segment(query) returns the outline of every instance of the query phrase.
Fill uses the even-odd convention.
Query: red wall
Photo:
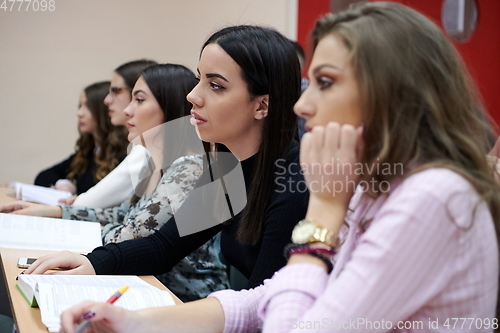
[[[464,59],[469,71],[475,80],[482,94],[487,109],[499,125],[500,123],[500,92],[496,91],[500,86],[500,40],[500,0],[476,0],[479,12],[477,29],[471,39],[465,43],[453,42]],[[299,0],[298,17],[298,42],[306,49],[308,42],[308,35],[314,25],[314,21],[319,17],[330,11],[330,0]],[[442,0],[390,0],[407,5],[419,11],[427,16],[442,27],[441,22],[441,12]]]

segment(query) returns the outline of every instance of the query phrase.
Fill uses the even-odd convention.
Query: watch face
[[[304,244],[309,241],[309,240],[314,234],[316,228],[317,227],[310,223],[299,223],[294,229],[292,233],[292,241],[297,244]]]

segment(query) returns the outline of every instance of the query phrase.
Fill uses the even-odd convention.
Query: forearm
[[[145,275],[156,275],[164,273],[168,271],[184,257],[205,243],[222,229],[219,225],[198,233],[183,237],[179,237],[174,217],[155,233],[147,237],[130,240],[119,243],[111,243],[94,250],[86,256],[90,261],[95,269],[97,274],[122,274]]]
[[[142,322],[148,327],[143,327],[143,332],[157,333],[162,333],[167,331],[173,333],[179,332],[202,333],[219,333],[223,331],[224,327],[224,313],[220,302],[215,298],[208,298],[201,300],[182,304],[177,306],[153,308],[141,310],[137,313],[143,318]]]
[[[126,206],[124,209],[120,206],[103,209],[99,208],[84,207],[73,205],[69,205],[65,206],[62,206],[62,218],[72,220],[78,220],[94,222],[98,222],[103,226],[113,222],[122,222],[126,212]]]

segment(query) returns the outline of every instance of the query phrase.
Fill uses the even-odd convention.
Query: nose
[[[312,103],[310,96],[310,88],[307,88],[302,94],[301,96],[294,106],[294,111],[296,115],[301,117],[307,119],[313,116],[314,116],[316,110],[315,109],[314,103]]]
[[[130,118],[133,116],[133,104],[132,106],[133,101],[131,101],[128,106],[123,110],[125,111],[123,111],[126,116]]]
[[[108,93],[105,98],[104,100],[104,104],[107,106],[109,106],[111,104],[112,100],[112,98],[111,93]]]
[[[187,101],[194,105],[192,106],[195,107],[201,107],[203,101],[200,95],[199,94],[197,89],[199,85],[199,82],[186,97]]]
[[[81,107],[79,107],[77,111],[77,117],[79,118],[83,117],[83,111]]]

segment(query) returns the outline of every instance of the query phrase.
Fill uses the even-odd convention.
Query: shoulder
[[[199,177],[203,171],[203,156],[199,155],[195,155],[191,156],[184,156],[177,159],[169,166],[161,180],[169,183],[173,180],[175,180],[177,184],[182,178],[186,181],[191,181]]]
[[[401,210],[405,209],[416,215],[428,215],[430,211],[437,215],[440,210],[448,218],[455,221],[457,225],[465,227],[470,225],[471,222],[479,217],[491,219],[488,207],[474,188],[470,182],[466,180],[463,176],[452,170],[444,168],[429,168],[416,173],[403,180],[395,189],[391,191],[386,203],[393,209]]]
[[[394,193],[411,190],[428,193],[430,195],[437,198],[446,198],[456,193],[463,192],[475,193],[473,186],[461,175],[454,171],[446,168],[429,168],[411,175],[402,181],[400,185],[398,185],[394,191]]]
[[[183,156],[175,160],[170,167],[171,168],[175,169],[187,167],[194,168],[192,167],[198,168],[202,168],[203,166],[203,156],[201,155],[194,155],[190,156]]]

